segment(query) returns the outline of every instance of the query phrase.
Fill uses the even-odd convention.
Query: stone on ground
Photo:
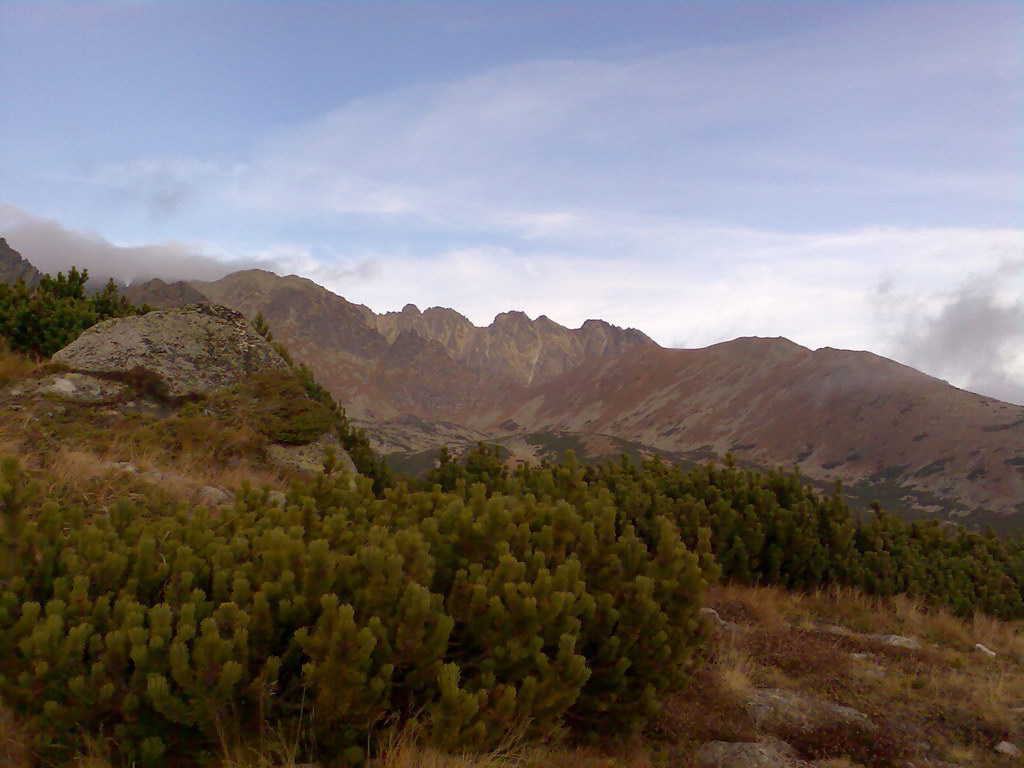
[[[78,372],[97,374],[127,373],[139,368],[156,374],[164,381],[169,397],[180,397],[205,393],[238,383],[254,373],[267,369],[287,370],[287,364],[266,340],[254,331],[244,316],[228,308],[209,304],[195,304],[179,309],[150,312],[144,315],[110,319],[95,325],[66,347],[54,355],[53,359]]]

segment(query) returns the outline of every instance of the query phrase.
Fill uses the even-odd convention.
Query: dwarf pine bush
[[[607,490],[573,500],[543,501],[531,496],[487,495],[483,487],[412,492],[400,485],[377,498],[365,477],[351,487],[347,479],[326,475],[292,488],[284,505],[270,504],[264,491],[243,490],[229,511],[118,504],[108,510],[64,508],[50,502],[26,516],[30,485],[12,462],[5,463],[0,481],[0,510],[5,533],[0,549],[0,697],[29,717],[38,752],[56,762],[72,757],[85,733],[110,739],[125,760],[142,765],[183,764],[220,743],[250,739],[267,726],[310,732],[319,758],[358,765],[373,734],[411,716],[420,717],[441,747],[488,747],[516,728],[540,735],[600,718],[603,728],[636,730],[651,713],[658,693],[684,685],[694,652],[704,639],[697,613],[706,581],[699,557],[683,544],[677,526],[667,518],[646,520],[644,535],[620,517]]]

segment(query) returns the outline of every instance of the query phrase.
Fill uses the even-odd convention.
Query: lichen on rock
[[[207,393],[240,382],[258,371],[270,369],[288,370],[287,364],[268,342],[255,331],[243,315],[225,307],[209,304],[194,304],[180,309],[157,311],[138,316],[110,319],[91,328],[52,357],[74,371],[93,374],[129,373],[143,369],[159,376],[166,386],[166,395],[175,398]]]

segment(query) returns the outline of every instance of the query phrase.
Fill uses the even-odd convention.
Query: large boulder
[[[297,445],[271,444],[267,449],[268,459],[275,465],[307,474],[314,474],[324,470],[324,462],[330,450],[334,452],[337,464],[336,471],[347,473],[351,479],[358,473],[352,460],[337,438],[332,433],[325,433],[311,443]]]
[[[52,358],[75,371],[98,375],[130,374],[141,369],[158,375],[166,386],[166,394],[172,398],[206,393],[240,382],[257,371],[268,369],[288,369],[287,364],[268,342],[254,330],[242,314],[222,306],[199,303],[178,309],[150,312],[144,315],[110,319],[93,326]]]

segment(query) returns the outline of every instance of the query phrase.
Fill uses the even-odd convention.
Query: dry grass
[[[29,358],[9,351],[4,342],[0,339],[0,387],[10,385],[31,377],[37,367],[36,363]]]
[[[708,601],[724,618],[744,624],[746,632],[717,634],[712,659],[744,659],[739,669],[756,685],[791,688],[861,710],[882,726],[894,754],[926,742],[931,750],[920,756],[986,768],[1012,765],[1012,761],[993,752],[993,745],[1004,739],[1024,745],[1024,728],[1016,708],[1024,704],[1024,636],[1019,622],[1002,622],[980,614],[964,621],[945,610],[929,608],[923,601],[902,597],[881,600],[850,589],[831,589],[805,595],[768,590],[733,587],[713,590]],[[849,734],[821,732],[811,737],[821,742],[820,749],[806,742],[799,745],[808,757],[836,756],[827,752],[841,750]],[[917,651],[880,645],[869,637],[874,634],[897,634],[920,639],[925,646]],[[736,661],[722,665],[725,675],[718,681],[718,692],[729,689],[729,681],[736,678]],[[978,642],[1000,654],[993,659],[973,649]],[[882,749],[869,740],[859,747],[852,741],[846,749]],[[870,756],[861,755],[860,764],[871,764]],[[758,622],[759,615],[769,618],[767,623]]]
[[[27,746],[27,735],[17,722],[13,719],[9,712],[0,708],[0,764],[6,768],[30,768],[30,754]]]
[[[446,754],[431,747],[422,745],[418,729],[407,728],[387,745],[376,762],[377,768],[508,768],[530,766],[529,756],[517,743],[514,738],[509,738],[507,742],[492,752],[483,755],[465,754]]]

